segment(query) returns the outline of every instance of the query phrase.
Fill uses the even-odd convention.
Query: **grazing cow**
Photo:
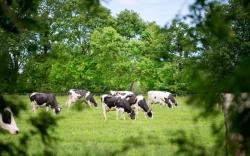
[[[137,116],[139,111],[137,110],[141,109],[144,112],[145,116],[145,117],[150,118],[152,119],[153,117],[152,111],[149,108],[147,103],[146,102],[145,98],[141,95],[135,96],[137,95],[131,94],[129,96],[128,94],[125,98],[128,102],[132,108],[136,110],[136,112]]]
[[[14,119],[13,114],[10,108],[8,107],[7,107],[2,110],[0,110],[0,128],[8,131],[9,133],[14,134],[18,134],[19,132],[19,130]]]
[[[170,108],[175,105],[176,106],[178,105],[174,97],[170,92],[156,91],[149,91],[148,94],[148,103],[150,104],[154,103],[158,103],[162,105],[166,105]]]
[[[70,89],[68,93],[69,93],[68,99],[66,103],[67,106],[69,107],[75,102],[82,99],[82,100],[90,106],[91,106],[91,102],[95,107],[97,107],[97,103],[94,98],[92,94],[91,95],[90,91],[83,90],[71,89]]]
[[[39,106],[40,107],[46,107],[46,110],[47,112],[50,106],[52,110],[53,109],[56,114],[58,114],[61,110],[61,108],[60,108],[54,95],[53,94],[43,93],[33,92],[35,93],[33,93],[29,96],[31,103],[32,107],[32,111],[35,112],[37,107]]]
[[[126,100],[119,97],[113,96],[114,95],[110,95],[104,94],[106,95],[102,95],[101,99],[102,103],[102,106],[104,118],[106,121],[107,117],[107,114],[105,114],[109,111],[114,111],[115,109],[117,113],[116,115],[117,121],[119,117],[120,115],[118,114],[122,114],[125,121],[125,112],[129,114],[129,115],[132,120],[135,119],[135,113],[134,111]]]
[[[126,96],[134,94],[133,92],[129,91],[110,91],[110,93],[111,95],[118,96],[122,98],[125,98]]]

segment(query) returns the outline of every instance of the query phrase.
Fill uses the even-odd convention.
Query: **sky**
[[[151,22],[155,21],[158,25],[163,26],[167,23],[169,23],[175,18],[177,14],[181,15],[185,15],[188,14],[189,10],[189,5],[193,3],[196,0],[105,0],[107,1],[102,1],[102,5],[110,9],[112,13],[113,16],[115,16],[121,11],[125,9],[132,10],[136,11],[135,12],[139,13],[140,16],[144,21]]]

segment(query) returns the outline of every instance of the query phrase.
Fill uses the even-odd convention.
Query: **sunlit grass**
[[[126,120],[116,120],[115,112],[108,112],[108,121],[104,121],[101,108],[100,97],[95,97],[98,103],[98,109],[93,108],[89,109],[83,109],[83,111],[78,111],[74,109],[68,109],[65,105],[67,96],[57,96],[58,101],[63,109],[59,116],[58,125],[53,135],[59,138],[55,148],[55,153],[59,155],[141,155],[173,155],[177,148],[170,140],[176,138],[175,134],[179,129],[190,133],[194,132],[197,139],[202,144],[209,146],[213,144],[214,139],[210,131],[211,122],[218,122],[222,120],[222,115],[216,118],[211,119],[201,119],[196,122],[193,119],[199,111],[186,104],[186,97],[179,97],[177,98],[179,105],[177,108],[170,109],[167,107],[162,107],[158,105],[152,105],[151,107],[153,111],[154,118],[151,120],[145,118],[141,111],[138,119],[133,121],[126,117]],[[17,99],[21,99],[27,106],[27,110],[21,112],[20,116],[16,120],[17,124],[21,131],[23,133],[31,128],[30,123],[26,120],[31,116],[36,115],[31,110],[31,108],[28,96],[18,96]],[[14,136],[0,134],[1,138],[13,140],[15,142],[20,135]],[[33,154],[39,147],[39,143],[35,143],[34,138],[31,151]],[[39,108],[36,113],[40,111],[45,111],[45,109]]]

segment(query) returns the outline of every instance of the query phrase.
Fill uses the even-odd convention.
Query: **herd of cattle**
[[[130,91],[110,91],[110,94],[105,94],[101,96],[101,102],[103,114],[105,121],[107,118],[107,112],[112,111],[116,111],[116,119],[122,118],[125,119],[125,113],[127,113],[131,119],[136,119],[140,110],[144,113],[146,118],[153,118],[153,114],[151,109],[150,109],[149,105],[154,103],[162,105],[171,108],[178,105],[174,97],[171,93],[162,91],[148,91],[148,104],[143,95],[136,95]],[[39,107],[46,107],[46,112],[50,108],[57,114],[61,112],[61,108],[58,103],[56,99],[55,95],[47,93],[41,93],[35,92],[29,95],[33,113]],[[66,107],[70,107],[77,101],[81,100],[85,103],[91,107],[97,107],[98,105],[96,101],[90,91],[74,89],[70,89],[68,93],[68,98],[66,102]],[[11,109],[8,107],[5,108],[0,110],[0,128],[8,131],[12,134],[16,134],[20,132],[16,125]]]

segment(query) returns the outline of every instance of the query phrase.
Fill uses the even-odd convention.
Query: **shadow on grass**
[[[88,109],[92,109],[91,108],[87,103],[85,100],[79,100],[75,102],[74,101],[72,108],[73,110],[78,111],[83,111]]]

